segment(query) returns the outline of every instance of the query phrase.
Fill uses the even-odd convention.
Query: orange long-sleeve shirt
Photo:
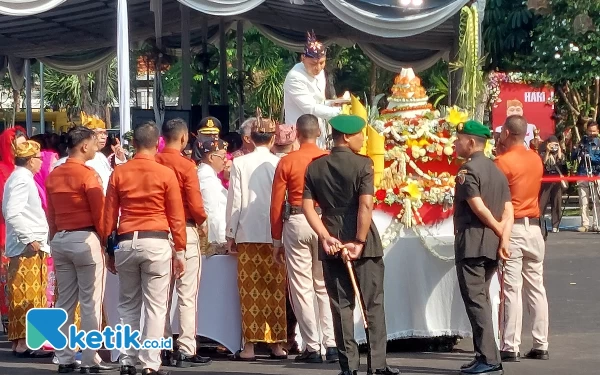
[[[162,152],[156,155],[156,161],[161,164],[170,168],[175,172],[180,188],[186,220],[193,220],[198,225],[203,224],[207,217],[205,210],[201,193],[199,183],[196,167],[193,161],[181,155],[180,151],[170,148],[164,148]]]
[[[117,228],[117,221],[119,218],[118,235],[140,231],[158,231],[171,232],[176,251],[182,251],[186,249],[186,234],[185,215],[180,191],[176,175],[171,169],[156,162],[153,156],[138,153],[133,159],[124,164],[117,166],[111,176],[108,186],[105,207],[104,230],[107,235]]]
[[[526,149],[523,145],[518,145],[512,147],[506,152],[495,159],[496,166],[504,173],[508,180],[514,209],[514,219],[527,218],[536,218],[540,216],[539,200],[539,193],[541,186],[541,181],[543,174],[543,164],[538,154],[531,150]]]
[[[282,237],[283,225],[283,205],[285,201],[285,196],[287,191],[287,199],[290,204],[294,206],[301,206],[303,193],[305,184],[305,175],[308,165],[315,159],[329,153],[321,149],[315,144],[309,143],[305,143],[300,146],[300,149],[285,156],[279,162],[275,172],[273,184],[270,210],[271,234],[274,241],[280,241]]]
[[[45,182],[47,197],[47,216],[49,227],[49,234],[51,239],[59,231],[80,229],[94,227],[100,238],[106,237],[102,230],[102,225],[105,199],[102,185],[96,172],[91,168],[85,165],[83,161],[69,157],[65,163],[52,171]]]

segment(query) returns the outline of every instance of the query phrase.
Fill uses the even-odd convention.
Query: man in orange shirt
[[[105,272],[103,252],[100,241],[102,237],[102,216],[104,208],[104,194],[100,178],[94,170],[84,164],[94,158],[98,149],[98,142],[93,130],[78,125],[68,132],[67,143],[69,151],[69,156],[65,163],[54,170],[45,181],[48,199],[47,214],[49,231],[58,287],[58,299],[55,307],[66,310],[69,318],[62,328],[63,333],[67,336],[69,326],[74,323],[76,305],[80,301],[81,321],[81,329],[85,331],[101,330],[102,316],[101,312],[105,283]],[[102,370],[112,370],[112,367],[95,361],[96,350],[86,349],[83,351],[81,373],[96,373]],[[69,372],[77,368],[75,360],[75,351],[68,348],[55,351],[59,362],[59,372]]]
[[[185,121],[181,119],[174,119],[165,123],[162,128],[162,135],[165,140],[165,148],[156,157],[157,162],[168,167],[174,171],[178,180],[182,198],[186,221],[187,245],[185,254],[186,272],[181,278],[171,283],[169,295],[172,295],[175,283],[177,287],[179,318],[179,335],[177,341],[178,351],[173,358],[177,367],[187,367],[203,365],[210,363],[210,359],[196,356],[197,299],[200,279],[201,261],[199,246],[199,238],[197,227],[203,224],[207,218],[200,189],[195,163],[181,154],[188,142],[188,127]],[[172,332],[170,318],[171,302],[169,298],[165,329],[165,337],[172,337]],[[163,356],[163,364],[170,364],[171,360],[170,353],[164,351]]]
[[[548,304],[543,279],[543,264],[545,252],[545,245],[540,226],[540,211],[538,200],[543,172],[543,164],[538,154],[525,148],[524,142],[527,132],[527,122],[523,116],[516,115],[508,117],[500,133],[499,141],[505,152],[496,159],[496,164],[508,179],[514,210],[514,223],[512,229],[509,249],[511,254],[510,259],[506,261],[503,280],[504,292],[504,313],[502,327],[503,334],[501,340],[501,356],[503,361],[519,361],[519,347],[521,340],[522,318],[522,293],[523,291],[533,322],[532,332],[533,338],[533,348],[524,356],[533,359],[548,359]]]
[[[306,345],[305,351],[295,358],[295,362],[321,363],[321,341],[326,348],[326,359],[332,363],[338,359],[329,300],[323,277],[323,269],[318,257],[318,237],[307,222],[302,210],[302,198],[306,168],[311,161],[328,153],[319,148],[316,143],[320,131],[318,119],[314,115],[306,114],[299,117],[296,125],[300,149],[283,157],[276,168],[273,184],[270,213],[274,258],[279,261],[285,257],[291,302],[299,324],[301,336]],[[316,294],[320,314],[316,317],[314,303]],[[319,326],[323,335],[323,341],[319,339]]]
[[[106,199],[106,206],[103,229],[107,234],[117,230],[118,248],[108,260],[107,267],[113,273],[118,272],[120,284],[118,309],[123,324],[131,325],[132,331],[139,330],[142,302],[144,303],[145,322],[141,337],[142,342],[147,339],[159,340],[163,338],[166,319],[172,268],[176,279],[184,275],[185,263],[185,252],[187,244],[184,209],[177,177],[171,169],[154,161],[158,146],[159,132],[155,124],[150,122],[137,127],[133,133],[133,144],[137,152],[134,158],[125,164],[116,167],[110,179]],[[143,367],[142,374],[168,375],[167,371],[159,370],[161,364],[160,349],[143,349],[139,350],[139,359]],[[120,359],[122,375],[135,375],[138,351],[134,348],[122,351]],[[169,239],[169,231],[172,235],[173,251]]]

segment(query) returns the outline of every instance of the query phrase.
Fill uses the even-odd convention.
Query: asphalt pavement
[[[550,306],[550,361],[522,360],[518,363],[505,364],[505,375],[585,375],[600,374],[600,234],[563,232],[549,235],[545,266],[545,280]],[[277,374],[319,375],[337,375],[339,370],[336,364],[310,365],[293,364],[293,360],[280,362],[264,358],[255,363],[232,362],[225,359],[216,359],[211,366],[183,370],[173,369],[173,374],[239,375],[254,374],[258,375]],[[450,353],[430,352],[399,352],[391,349],[388,354],[389,364],[397,367],[406,375],[430,374],[435,375],[458,374],[458,369],[462,363],[467,362],[472,358],[472,345],[469,339],[461,341]],[[57,366],[50,364],[48,359],[33,360],[17,359],[10,353],[10,345],[6,340],[6,336],[0,336],[0,375],[50,374],[57,372]],[[525,310],[522,352],[528,351],[531,347],[530,324]],[[366,366],[363,357],[361,374],[365,374]]]

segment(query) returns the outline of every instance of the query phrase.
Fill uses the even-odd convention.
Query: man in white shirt
[[[113,171],[113,169],[107,157],[102,152],[98,151],[93,159],[85,163],[88,166],[94,169],[102,181],[103,188],[105,195],[107,189],[110,177]],[[99,149],[103,149],[106,145],[107,141],[107,132],[104,123],[96,118],[95,121],[91,121],[83,122],[87,119],[83,115],[82,120],[83,125],[93,130],[97,136]],[[115,162],[118,165],[125,163],[127,160],[123,148],[118,144],[114,146]],[[66,162],[67,157],[63,157],[55,163],[54,168]]]
[[[23,358],[28,358],[40,356],[28,348],[25,341],[26,333],[26,314],[30,308],[46,308],[46,290],[47,284],[46,257],[50,250],[48,243],[49,228],[35,181],[34,176],[41,168],[42,164],[39,143],[32,141],[26,141],[15,147],[15,169],[8,178],[3,193],[2,212],[6,222],[6,239],[5,254],[10,260],[8,270],[9,310],[9,329],[8,339],[16,343],[14,350],[17,356]]]
[[[523,106],[522,102],[516,99],[507,100],[507,118],[514,115],[524,116]],[[524,143],[526,148],[530,149],[530,142],[534,139],[535,135],[535,130],[538,128],[533,124],[527,123],[527,130]],[[494,137],[497,143],[500,134],[502,131],[502,124],[494,129]]]
[[[214,246],[225,248],[227,244],[226,237],[226,226],[227,190],[224,188],[218,175],[225,167],[227,160],[227,143],[219,139],[205,141],[200,145],[198,145],[198,151],[201,157],[201,163],[198,169],[198,174],[202,196],[207,217],[207,231],[208,243]]]
[[[284,102],[285,124],[296,124],[298,118],[302,115],[307,114],[311,114],[319,118],[319,123],[321,131],[321,135],[317,141],[317,145],[323,149],[327,148],[330,133],[327,121],[341,113],[341,107],[332,107],[325,105],[325,98],[326,79],[324,71],[326,60],[326,47],[321,43],[317,41],[314,32],[309,32],[304,52],[301,58],[301,62],[296,64],[287,75],[284,84]]]
[[[270,223],[270,204],[273,178],[279,158],[270,152],[274,139],[276,127],[272,120],[263,118],[258,110],[257,118],[252,126],[251,137],[256,147],[253,152],[234,159],[231,173],[226,214],[228,220],[226,232],[229,252],[238,252],[238,280],[242,317],[242,332],[244,348],[234,354],[233,359],[240,361],[255,361],[254,344],[262,342],[271,344],[272,350],[271,359],[287,359],[287,355],[282,346],[287,340],[285,305],[285,268],[274,261],[271,247],[272,241]]]

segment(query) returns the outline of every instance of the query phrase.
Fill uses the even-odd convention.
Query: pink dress
[[[58,160],[58,154],[53,151],[42,151],[41,154],[42,166],[39,172],[33,176],[42,202],[42,206],[45,212],[47,209],[47,198],[45,182],[50,173],[51,173],[53,164]],[[46,259],[48,280],[46,292],[47,300],[47,307],[53,307],[55,303],[55,294],[56,280],[52,256],[48,256]]]

